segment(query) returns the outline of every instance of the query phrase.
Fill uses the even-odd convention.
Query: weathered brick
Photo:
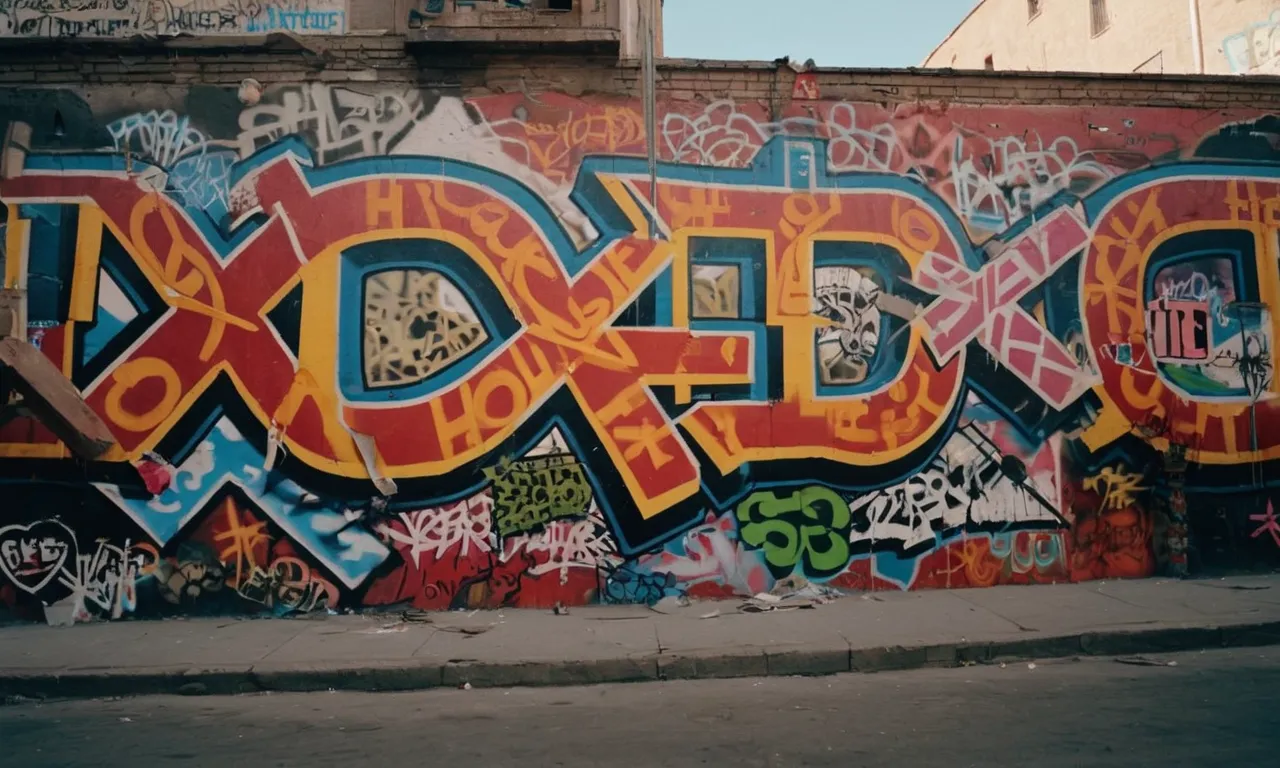
[[[279,84],[294,82],[395,82],[481,93],[558,89],[572,94],[593,93],[638,96],[643,89],[639,64],[598,55],[467,51],[409,52],[398,35],[354,35],[343,38],[308,38],[302,42],[311,50],[272,50],[253,48],[231,51],[205,50],[189,45],[180,49],[75,50],[74,62],[43,51],[13,49],[0,67],[0,83],[44,83],[89,85],[97,83],[203,83],[232,86],[248,76]],[[999,72],[995,73],[887,70],[821,70],[816,73],[822,98],[890,104],[923,101],[974,103],[1048,103],[1082,105],[1247,107],[1268,108],[1280,107],[1280,86],[1233,78]],[[776,110],[789,103],[796,76],[791,69],[764,62],[665,60],[659,64],[660,94],[670,100],[706,100],[726,98],[761,102]]]

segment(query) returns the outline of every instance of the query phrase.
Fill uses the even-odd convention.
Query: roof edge
[[[921,67],[926,67],[930,59],[949,41],[953,38],[958,30],[967,23],[974,15],[988,0],[979,0],[974,6],[952,30],[948,33],[946,37],[936,45],[924,59],[921,63]]]

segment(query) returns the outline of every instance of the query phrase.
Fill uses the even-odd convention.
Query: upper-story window
[[[1106,0],[1090,0],[1091,34],[1094,36],[1100,35],[1108,29],[1110,25],[1110,21],[1109,14],[1107,9]]]
[[[1034,19],[1041,13],[1044,0],[1027,0],[1028,12],[1028,19]]]

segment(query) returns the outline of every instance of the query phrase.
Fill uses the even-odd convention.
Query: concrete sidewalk
[[[163,693],[214,694],[262,691],[401,690],[446,686],[557,685],[686,678],[827,674],[1083,655],[1122,655],[1280,643],[1280,576],[1251,576],[1199,581],[1154,580],[854,595],[812,609],[739,613],[740,601],[704,602],[655,610],[640,606],[574,608],[569,615],[519,610],[421,615],[428,621],[407,621],[398,614],[255,620],[217,619],[112,622],[60,628],[33,625],[0,628],[0,696],[89,697]]]

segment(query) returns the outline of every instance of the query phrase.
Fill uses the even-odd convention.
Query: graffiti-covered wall
[[[142,35],[237,35],[288,32],[296,34],[325,35],[340,34],[347,31],[347,0],[0,0],[0,37],[95,38],[115,38]]]
[[[272,86],[262,94],[211,87],[0,92],[13,136],[0,185],[6,285],[28,295],[26,336],[72,381],[119,442],[103,462],[79,462],[16,402],[0,422],[0,599],[25,618],[299,611],[412,604],[421,608],[524,606],[740,595],[810,582],[847,590],[969,587],[1122,577],[1277,562],[1280,532],[1268,489],[1280,476],[1280,409],[1273,369],[1280,273],[1280,120],[1253,112],[1155,108],[798,103],[772,116],[758,101],[660,104],[657,178],[650,178],[639,102],[538,92],[462,99],[413,88],[310,85]]]

